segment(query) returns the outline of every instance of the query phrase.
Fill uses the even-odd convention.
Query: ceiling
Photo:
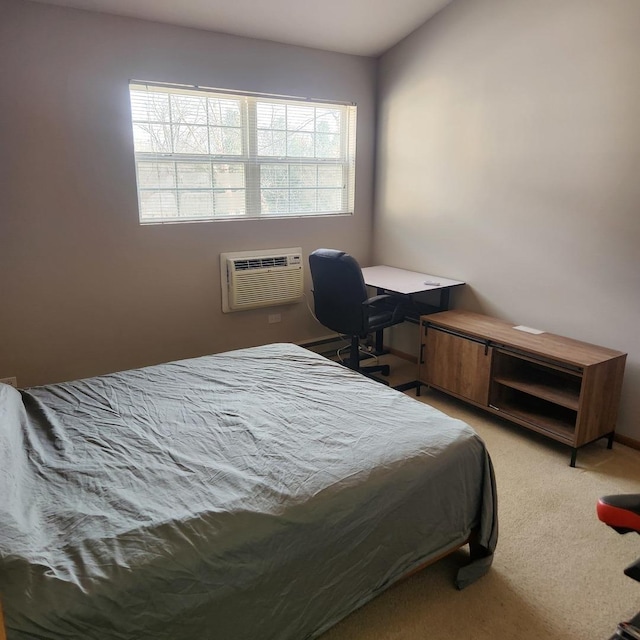
[[[365,56],[378,56],[398,42],[452,0],[178,0],[37,0],[45,3],[125,16],[296,45]]]

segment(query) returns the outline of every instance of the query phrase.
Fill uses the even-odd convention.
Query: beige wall
[[[330,333],[312,320],[305,304],[231,314],[221,313],[219,252],[277,247],[301,246],[305,256],[320,245],[344,248],[366,264],[371,246],[375,76],[377,62],[373,60],[13,0],[0,0],[0,308],[0,377],[16,375],[21,386],[53,382],[273,341],[300,341]],[[356,214],[352,217],[275,221],[244,221],[155,226],[139,226],[127,81],[134,78],[357,102],[358,122]],[[282,314],[281,324],[267,324],[267,314],[276,310]]]
[[[374,226],[374,259],[394,265],[464,280],[470,284],[456,296],[455,305],[629,352],[618,432],[640,440],[640,95],[640,3],[635,0],[458,0],[382,58],[380,72],[377,204]]]

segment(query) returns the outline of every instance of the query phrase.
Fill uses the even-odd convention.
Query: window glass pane
[[[227,127],[210,127],[209,129],[211,154],[220,155],[242,155],[242,141],[241,130]]]
[[[159,218],[157,219],[176,217],[178,214],[177,200],[175,191],[140,191],[140,213],[142,218]]]
[[[336,134],[316,134],[316,157],[321,158],[340,158],[340,136]]]
[[[245,215],[245,194],[244,190],[226,190],[224,191],[214,191],[215,211],[216,215]]]
[[[316,207],[316,189],[292,189],[290,195],[290,213],[305,213],[315,211]]]
[[[256,108],[257,124],[257,129],[277,129],[282,130],[286,129],[286,106],[281,104],[257,102]]]
[[[240,102],[237,100],[208,98],[209,125],[228,127],[241,127],[241,109]]]
[[[289,210],[289,189],[261,189],[261,196],[262,214],[286,214]]]
[[[157,122],[168,122],[170,118],[169,96],[168,93],[131,90],[130,94],[132,114],[132,121]]]
[[[244,167],[243,165],[228,164],[213,164],[213,185],[217,188],[222,188],[241,189],[245,186]]]
[[[317,210],[320,212],[338,212],[342,210],[342,201],[343,189],[320,189],[317,193]]]
[[[292,131],[309,131],[311,132],[315,130],[315,107],[299,106],[295,106],[287,105],[287,130]]]
[[[137,152],[160,153],[171,153],[172,149],[171,142],[171,133],[169,125],[146,124],[133,124],[134,145]]]
[[[200,124],[207,125],[207,101],[206,97],[202,97],[177,94],[179,95],[171,95],[171,120],[175,123]]]
[[[178,186],[185,188],[212,188],[212,172],[210,163],[194,163],[180,162],[176,163],[178,182]]]
[[[291,157],[314,157],[315,153],[314,144],[314,135],[311,133],[305,133],[300,132],[296,133],[287,133],[287,155]]]
[[[323,187],[336,187],[343,188],[343,170],[341,165],[318,165],[318,186]]]
[[[138,162],[138,183],[140,188],[172,188],[176,186],[175,167],[174,162]]]
[[[317,169],[316,165],[290,165],[290,185],[292,188],[303,187],[315,187],[317,184]]]
[[[273,164],[262,164],[260,170],[260,180],[261,186],[265,188],[288,187],[289,181],[289,165]]]
[[[213,192],[209,190],[201,191],[178,191],[179,203],[180,217],[211,217],[213,214]]]
[[[258,147],[257,152],[259,156],[282,157],[287,156],[287,138],[285,132],[273,131],[265,131],[259,130],[257,133],[257,137]]]
[[[206,126],[190,125],[176,125],[173,127],[174,153],[196,154],[208,154],[208,132]]]
[[[341,111],[334,109],[317,109],[316,118],[316,131],[323,133],[341,133]]]

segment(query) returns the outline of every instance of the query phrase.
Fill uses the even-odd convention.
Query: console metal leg
[[[608,436],[607,449],[612,449],[613,445],[614,437],[614,432],[611,432]]]
[[[576,460],[578,449],[576,448],[572,448],[572,452],[571,457],[570,466],[575,468],[576,464]]]

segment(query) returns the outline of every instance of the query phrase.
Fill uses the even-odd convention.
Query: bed
[[[0,590],[9,640],[76,638],[87,640],[210,639],[233,640],[298,640],[314,638],[404,576],[471,541],[470,562],[459,570],[456,581],[461,589],[488,571],[497,539],[496,493],[491,461],[483,443],[468,425],[294,344],[273,344],[20,391],[0,384]]]

